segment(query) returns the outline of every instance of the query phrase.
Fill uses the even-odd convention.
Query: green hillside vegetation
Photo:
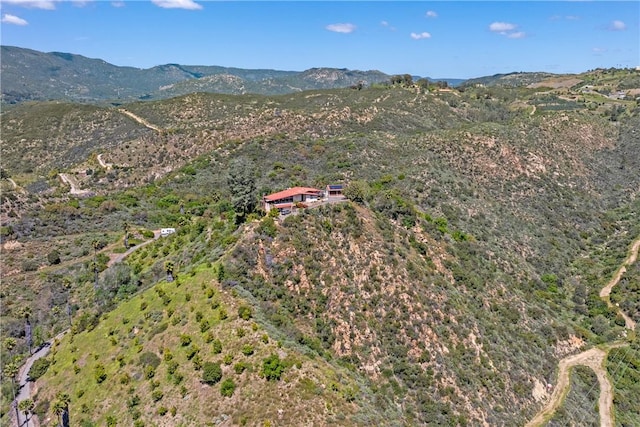
[[[3,280],[0,289],[3,335],[16,341],[3,360],[23,361],[27,350],[24,307],[30,308],[34,347],[73,324],[38,383],[37,411],[45,421],[57,392],[68,391],[73,422],[160,425],[190,425],[220,421],[223,414],[235,423],[296,425],[302,413],[318,424],[414,425],[435,422],[445,425],[523,425],[541,405],[533,396],[535,384],[553,382],[559,358],[600,343],[632,342],[608,354],[618,402],[616,417],[633,423],[638,391],[629,380],[637,371],[636,334],[624,329],[624,322],[597,295],[625,258],[631,242],[640,235],[639,115],[637,102],[603,97],[593,108],[580,100],[564,100],[571,89],[482,87],[425,91],[424,87],[402,83],[363,88],[322,90],[275,96],[194,94],[162,101],[132,103],[122,107],[160,130],[152,129],[114,108],[66,104],[24,104],[2,113],[3,188],[2,201]],[[328,184],[345,184],[349,202],[315,208],[281,220],[249,212],[262,195],[296,185],[323,187]],[[614,289],[611,299],[637,320],[637,261]],[[581,374],[559,420],[569,420],[592,403],[592,377]],[[58,172],[72,174],[89,193],[76,197],[59,179]],[[233,176],[253,177],[247,204],[234,189]],[[112,267],[108,261],[125,252],[125,232],[128,247],[148,243]],[[3,417],[7,416],[12,384],[3,376]],[[174,234],[151,242],[153,229],[176,227]],[[167,372],[172,359],[179,363],[180,382]],[[202,410],[204,399],[216,399],[209,412]],[[145,366],[157,365],[151,378],[146,378]],[[298,403],[279,408],[279,399]],[[189,336],[192,342],[182,346],[181,335]]]
[[[253,310],[229,288],[222,287],[216,280],[216,267],[202,267],[186,275],[179,275],[173,283],[163,282],[121,304],[114,310],[103,316],[95,328],[67,336],[51,351],[49,371],[41,378],[36,411],[45,420],[56,390],[63,390],[71,396],[70,417],[74,425],[202,425],[230,421],[235,425],[294,424],[298,423],[351,425],[380,424],[383,415],[370,403],[365,409],[362,399],[354,403],[362,388],[348,371],[331,365],[303,347],[283,346],[265,329],[261,313]]]

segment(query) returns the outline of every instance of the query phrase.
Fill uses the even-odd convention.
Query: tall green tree
[[[175,267],[173,262],[171,261],[166,261],[165,264],[165,270],[167,275],[166,280],[168,282],[173,282],[174,278],[173,274],[174,272]]]
[[[10,383],[11,387],[12,393],[16,414],[16,420],[20,426],[20,421],[19,410],[17,404],[15,404],[16,394],[16,375],[18,374],[19,368],[16,363],[10,362],[12,363],[8,363],[4,366],[3,373],[4,377],[8,379]]]
[[[68,394],[60,392],[58,393],[54,402],[53,401],[52,410],[58,420],[59,427],[69,427],[69,410],[70,398]]]
[[[237,219],[241,222],[245,219],[246,215],[254,211],[256,206],[257,193],[256,186],[256,173],[255,166],[252,161],[244,157],[233,160],[230,164],[227,177],[227,181]]]
[[[68,319],[69,323],[69,327],[71,327],[72,323],[72,311],[70,302],[70,298],[72,283],[72,279],[67,276],[66,276],[62,279],[62,283],[65,290],[66,302],[66,312]]]
[[[129,249],[129,240],[130,226],[129,224],[126,220],[123,224],[124,236],[124,247],[127,249]]]
[[[94,280],[94,289],[97,290],[98,288],[98,269],[97,254],[100,244],[98,240],[93,240],[92,242],[92,246],[94,250],[93,262]]]
[[[33,353],[32,352],[33,339],[32,332],[32,327],[30,319],[33,310],[29,306],[25,306],[20,309],[20,316],[25,319],[25,338],[27,345],[29,349],[29,354]]]
[[[19,402],[18,407],[19,410],[25,414],[25,422],[29,423],[28,422],[31,417],[32,414],[35,407],[35,403],[32,399],[28,398]]]

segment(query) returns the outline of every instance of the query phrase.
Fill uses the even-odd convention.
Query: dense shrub
[[[263,364],[261,373],[267,380],[271,381],[280,380],[281,376],[285,369],[285,366],[283,362],[277,354],[272,354],[263,360]]]
[[[203,366],[202,382],[209,385],[212,385],[220,381],[222,377],[222,371],[220,365],[212,362],[205,362]]]
[[[221,395],[225,397],[231,397],[234,393],[236,386],[234,382],[231,378],[227,378],[222,382],[221,387]]]
[[[46,358],[42,358],[34,361],[34,362],[29,372],[29,378],[32,382],[36,380],[45,374],[50,365],[50,361]]]
[[[139,359],[140,365],[145,366],[150,366],[154,369],[156,369],[159,365],[161,361],[159,357],[154,353],[150,352],[145,352],[140,355]]]

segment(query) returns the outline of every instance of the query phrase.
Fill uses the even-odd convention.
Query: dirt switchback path
[[[549,401],[525,427],[535,427],[543,425],[553,414],[562,403],[570,385],[570,370],[573,366],[580,365],[587,366],[595,372],[600,386],[599,409],[600,423],[601,427],[614,427],[613,410],[613,387],[604,367],[609,349],[621,346],[625,344],[610,344],[602,348],[594,348],[575,355],[566,357],[559,362],[558,375],[558,380]],[[640,237],[633,242],[629,255],[613,277],[601,291],[599,295],[611,307],[612,305],[609,298],[612,289],[619,281],[626,270],[625,266],[633,264],[637,258],[640,245]],[[617,307],[615,307],[625,319],[625,326],[633,330],[636,323]]]
[[[581,365],[589,367],[596,373],[600,387],[599,407],[600,423],[601,427],[613,427],[612,413],[613,405],[613,399],[612,386],[603,366],[608,352],[598,348],[593,348],[579,354],[562,359],[559,363],[558,381],[554,389],[549,401],[525,427],[531,427],[543,425],[560,406],[568,390],[570,383],[570,369],[577,365]]]
[[[633,244],[628,257],[623,263],[609,283],[601,290],[599,296],[606,302],[609,307],[613,306],[609,298],[613,287],[619,282],[622,276],[626,271],[626,267],[634,263],[637,258],[640,245],[640,237]],[[634,330],[636,325],[636,322],[626,315],[622,310],[618,310],[625,320],[625,325],[627,329]]]

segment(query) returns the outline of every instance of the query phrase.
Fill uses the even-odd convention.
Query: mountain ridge
[[[129,102],[141,99],[159,99],[201,91],[234,94],[250,93],[267,95],[315,89],[347,87],[361,82],[368,85],[388,81],[391,76],[376,70],[363,71],[340,68],[315,67],[307,70],[295,71],[268,69],[245,69],[234,67],[178,64],[174,63],[162,64],[147,68],[114,65],[98,58],[91,58],[76,54],[60,52],[42,52],[30,49],[3,45],[0,49],[2,60],[2,103],[10,104],[33,100],[64,100],[80,102]],[[235,84],[216,83],[214,76],[232,75],[239,81]],[[462,79],[446,79],[451,84],[461,83]],[[320,75],[321,71],[325,73],[324,79]]]

